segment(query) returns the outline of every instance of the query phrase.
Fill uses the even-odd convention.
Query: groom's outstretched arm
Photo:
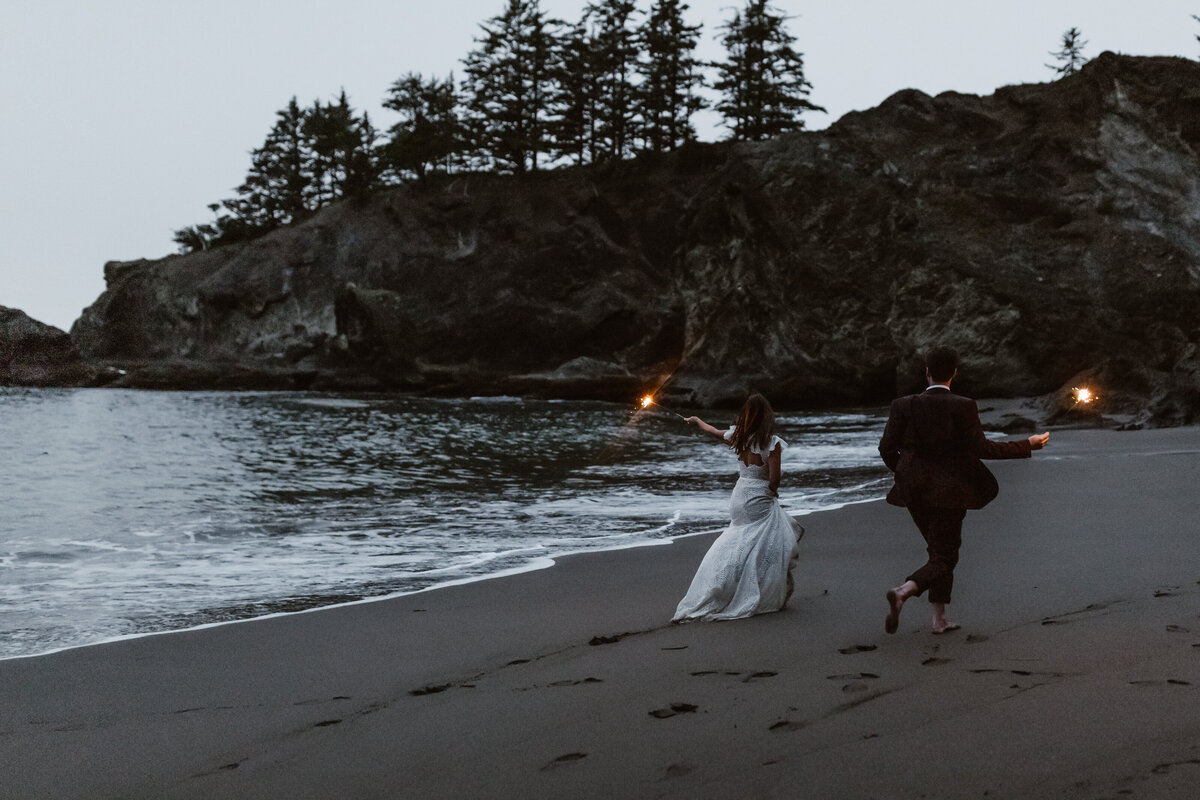
[[[975,401],[970,400],[969,413],[964,413],[966,435],[973,455],[982,459],[997,459],[1030,458],[1032,450],[1039,449],[1045,445],[1049,437],[1048,433],[1031,435],[1026,439],[1011,441],[993,441],[988,439],[984,433]]]

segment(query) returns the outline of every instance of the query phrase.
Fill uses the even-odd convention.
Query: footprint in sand
[[[1168,632],[1179,633],[1190,633],[1190,629],[1177,625],[1172,624],[1165,627]]]
[[[843,693],[859,693],[868,691],[870,687],[865,681],[878,679],[880,676],[878,674],[862,672],[863,673],[827,676],[827,679],[834,680],[838,679],[851,681],[841,686]]]
[[[420,689],[410,690],[409,694],[413,696],[420,696],[439,693],[451,688],[451,684],[443,684],[441,685],[430,685]]]
[[[877,679],[881,676],[877,674],[864,672],[852,673],[838,674],[827,676],[827,680],[854,680]]]
[[[924,666],[937,666],[951,663],[951,659],[936,657],[925,658],[921,663]]]
[[[239,762],[231,762],[217,767],[207,772],[198,773],[192,776],[194,778],[202,778],[217,774],[223,771],[229,771],[237,769],[242,762],[238,761]]]
[[[743,679],[743,683],[749,683],[758,679],[774,677],[779,673],[772,671],[761,671],[759,672],[755,672]]]
[[[676,763],[668,766],[665,771],[665,776],[669,778],[676,778],[684,776],[690,773],[695,769],[691,764]]]
[[[618,642],[629,634],[627,633],[621,633],[623,634],[607,635],[598,635],[591,638],[588,643],[591,646],[595,646],[609,644]]]
[[[846,655],[873,651],[877,649],[877,645],[855,645],[848,647],[839,649],[838,653]]]
[[[1177,767],[1184,766],[1200,766],[1200,759],[1193,758],[1176,762],[1162,763],[1158,764],[1151,770],[1152,774],[1159,775],[1167,774]]]
[[[299,706],[304,706],[321,704],[331,702],[348,700],[352,698],[348,696],[336,696],[329,699],[312,699],[294,702],[294,705]]]
[[[695,713],[698,709],[697,705],[685,703],[672,703],[669,707],[652,710],[648,712],[649,715],[659,719],[664,719],[686,713]]]
[[[588,683],[600,683],[604,681],[590,676],[580,680],[570,680],[570,679],[551,682],[549,686],[554,687],[575,686]]]
[[[1192,686],[1190,682],[1179,679],[1151,680],[1145,680],[1129,681],[1129,685],[1140,686],[1161,686],[1165,685],[1186,686]]]
[[[381,701],[376,701],[371,703],[357,712],[357,716],[366,716],[383,710],[388,708],[388,703]]]
[[[969,634],[966,638],[966,643],[971,644],[979,643],[989,641],[990,637],[986,635],[976,634]]]
[[[332,719],[330,720],[325,720],[320,722],[314,723],[312,727],[316,728],[319,727],[327,727],[339,724],[344,720],[338,719]]]
[[[587,757],[587,753],[571,752],[557,757],[542,767],[541,771],[552,769],[560,766],[578,761]]]
[[[790,732],[799,730],[805,727],[807,723],[788,720],[782,720],[773,724],[769,727],[769,731],[776,732]]]

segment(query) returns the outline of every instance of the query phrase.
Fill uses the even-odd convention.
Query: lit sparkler
[[[1082,404],[1089,404],[1098,399],[1091,389],[1084,387],[1073,387],[1072,394],[1075,405]]]
[[[649,409],[651,405],[656,405],[661,409],[669,412],[686,421],[686,418],[676,412],[672,409],[663,406],[655,401],[653,395],[648,394],[642,397],[640,401],[640,406],[642,410]]]

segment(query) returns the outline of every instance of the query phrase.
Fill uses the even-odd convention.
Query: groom
[[[888,635],[896,632],[903,603],[910,597],[927,592],[933,611],[932,632],[939,635],[961,627],[946,620],[945,607],[949,602],[961,543],[961,527],[967,509],[980,509],[999,493],[995,478],[979,459],[1027,458],[1048,441],[1049,433],[1035,434],[1022,441],[992,442],[984,436],[975,401],[952,393],[949,387],[957,372],[958,356],[953,349],[938,347],[926,355],[927,389],[922,393],[898,398],[892,402],[889,419],[878,447],[885,464],[894,472],[894,485],[887,496],[888,503],[907,508],[927,544],[928,561],[899,586],[887,591],[888,611],[884,626]]]

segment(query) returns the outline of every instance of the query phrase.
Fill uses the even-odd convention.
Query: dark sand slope
[[[567,558],[551,569],[385,601],[0,662],[0,797],[330,798],[521,797],[1036,798],[1193,797],[1200,776],[1200,428],[1134,432],[1060,431],[1031,462],[994,462],[1002,494],[986,511],[969,513],[952,617],[965,628],[946,637],[929,636],[925,602],[908,604],[896,637],[883,634],[884,592],[923,560],[920,539],[903,511],[876,501],[807,517],[797,595],[788,611],[739,622],[666,626],[710,538],[705,536],[662,546]]]

